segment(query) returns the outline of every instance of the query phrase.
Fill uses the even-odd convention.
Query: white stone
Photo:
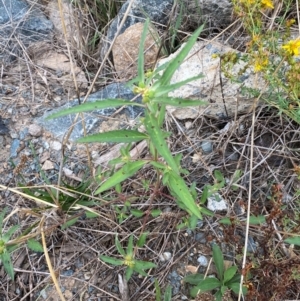
[[[54,163],[49,160],[46,160],[43,165],[41,169],[44,170],[50,170],[54,169]]]
[[[50,144],[51,149],[58,151],[61,150],[62,146],[62,144],[58,141],[51,141]]]
[[[207,208],[212,211],[214,212],[219,211],[223,211],[227,210],[228,206],[227,202],[225,201],[219,193],[215,193],[209,197],[208,198]]]
[[[28,131],[31,136],[38,137],[42,135],[42,127],[36,124],[32,124],[28,127]]]
[[[170,252],[165,252],[161,254],[160,253],[159,258],[161,262],[169,261],[171,259],[172,255]]]
[[[204,256],[202,255],[198,257],[197,260],[197,261],[201,266],[206,267],[208,266],[208,259]]]

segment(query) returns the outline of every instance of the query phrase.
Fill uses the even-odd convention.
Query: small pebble
[[[55,165],[54,167],[54,163],[49,160],[46,160],[43,165],[41,169],[44,170],[50,170],[54,169]]]
[[[201,147],[203,151],[203,152],[208,153],[212,152],[213,150],[213,144],[209,141],[204,141],[201,143]]]
[[[209,197],[208,198],[207,208],[212,211],[214,212],[219,211],[223,211],[227,210],[227,204],[226,202],[219,193],[215,193]]]
[[[42,135],[42,127],[36,124],[31,124],[28,129],[28,131],[31,136],[38,137]]]
[[[20,135],[20,139],[23,140],[24,140],[28,133],[28,128],[26,128],[22,131],[21,131],[19,135]]]
[[[206,267],[208,266],[208,261],[206,257],[202,255],[198,257],[197,260],[197,261],[201,266]]]
[[[43,142],[43,146],[45,149],[49,149],[49,143],[45,141]]]
[[[169,261],[171,259],[172,255],[170,252],[165,252],[161,254],[160,253],[159,258],[161,262]]]
[[[11,138],[14,139],[18,139],[19,137],[20,136],[16,133],[10,133]]]
[[[62,147],[62,144],[58,141],[51,141],[50,144],[50,146],[53,150],[60,151]]]
[[[204,244],[207,242],[206,239],[206,234],[203,232],[199,232],[201,233],[197,233],[195,237],[195,239],[196,241],[201,243]]]
[[[17,157],[17,150],[19,149],[20,145],[20,140],[16,139],[15,138],[12,142],[10,152],[10,154],[12,158]]]
[[[84,278],[85,280],[89,280],[90,279],[92,275],[91,272],[88,272],[84,273]]]

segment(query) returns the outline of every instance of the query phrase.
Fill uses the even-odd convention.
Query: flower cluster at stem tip
[[[291,40],[287,43],[282,46],[283,50],[284,48],[285,50],[289,55],[293,55],[295,56],[299,55],[300,41],[300,39],[294,39],[296,40]]]
[[[129,268],[133,268],[135,263],[134,262],[133,258],[131,257],[133,256],[127,255],[124,257],[124,265],[128,266]]]
[[[241,0],[241,3],[245,4],[246,6],[251,7],[256,4],[257,4],[263,9],[274,9],[274,6],[272,0],[258,0],[260,1],[254,0]]]

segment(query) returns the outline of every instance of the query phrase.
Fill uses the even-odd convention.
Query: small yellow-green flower
[[[254,71],[257,72],[261,71],[264,67],[266,67],[268,63],[268,59],[267,58],[263,58],[261,59],[257,59],[254,64]]]
[[[274,9],[274,6],[272,1],[270,0],[261,0],[261,4],[264,9]]]
[[[286,50],[289,53],[287,54],[294,55],[299,55],[300,41],[300,39],[295,39],[297,40],[292,40],[290,41],[286,44],[281,47]]]
[[[134,259],[131,257],[133,256],[127,255],[124,257],[124,265],[128,266],[129,268],[133,268],[135,264]]]
[[[287,27],[291,27],[296,21],[295,19],[290,19],[286,21],[286,25]]]

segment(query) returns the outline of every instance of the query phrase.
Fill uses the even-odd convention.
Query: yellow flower
[[[266,67],[268,63],[268,59],[266,58],[261,58],[263,59],[259,59],[255,61],[254,66],[254,71],[257,72],[261,71],[264,67]]]
[[[261,0],[261,4],[264,9],[274,9],[274,6],[272,0]]]
[[[299,55],[300,41],[300,39],[295,39],[297,40],[292,40],[290,41],[286,44],[281,47],[286,50],[289,53],[287,54],[294,55]]]
[[[289,27],[290,27],[296,22],[295,19],[290,19],[286,21],[286,26]]]
[[[131,255],[126,255],[124,258],[124,262],[122,263],[130,268],[133,268],[135,264],[135,262],[132,256]]]

